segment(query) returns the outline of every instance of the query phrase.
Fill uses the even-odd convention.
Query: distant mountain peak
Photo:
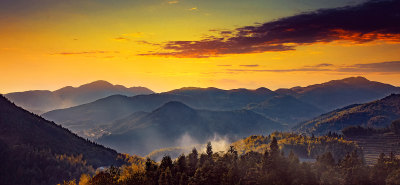
[[[356,76],[358,77],[350,77],[339,80],[335,80],[333,81],[338,81],[350,84],[359,84],[371,82],[371,81],[366,78],[361,76]],[[331,82],[333,82],[332,80]],[[327,83],[329,83],[328,81]]]
[[[152,112],[151,113],[151,114],[156,115],[165,115],[172,116],[178,114],[187,115],[185,116],[194,115],[196,111],[196,110],[190,107],[185,104],[178,101],[171,101],[166,103],[157,109]]]
[[[165,108],[163,109],[167,108],[180,109],[192,109],[192,108],[181,102],[177,101],[171,101],[166,103],[160,108]]]
[[[271,90],[265,87],[261,87],[259,88],[258,88],[254,91],[259,92],[273,92]]]
[[[97,88],[102,87],[110,87],[114,86],[114,85],[106,81],[102,80],[99,80],[86,84],[80,86],[77,88],[88,87],[93,87]]]

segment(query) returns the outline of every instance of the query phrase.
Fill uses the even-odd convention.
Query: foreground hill
[[[25,109],[35,113],[40,114],[51,110],[69,107],[91,102],[96,100],[102,98],[112,95],[119,94],[128,96],[132,96],[142,94],[150,94],[154,93],[154,92],[144,87],[133,87],[127,88],[121,85],[113,85],[105,81],[96,81],[94,82],[77,87],[73,87],[69,86],[59,89],[55,91],[39,90],[20,92],[5,94],[5,97],[12,101],[19,106],[23,107]]]
[[[120,165],[122,162],[119,155],[116,151],[88,141],[53,123],[18,107],[2,96],[0,96],[0,159],[2,166],[0,173],[0,184],[55,184],[61,182],[62,179],[78,178],[81,173],[92,173],[97,167],[113,165]]]
[[[305,87],[296,87],[289,89],[279,89],[275,91],[276,93],[290,95],[295,97],[304,102],[306,102],[316,106],[326,111],[330,111],[339,108],[353,104],[365,103],[371,101],[382,98],[389,95],[393,93],[400,93],[400,88],[391,85],[378,82],[370,81],[363,77],[352,77],[339,80],[335,80],[320,84],[317,84]]]
[[[168,102],[168,103],[146,115],[140,114],[138,119],[134,120],[130,114],[130,119],[115,122],[116,126],[111,125],[109,130],[110,135],[106,135],[98,139],[98,142],[116,149],[122,152],[145,155],[156,149],[168,147],[179,146],[194,143],[192,144],[204,143],[216,135],[227,137],[229,139],[237,139],[251,134],[255,134],[271,132],[275,130],[281,130],[286,127],[263,116],[248,110],[226,111],[215,111],[194,109],[180,102]]]
[[[379,128],[383,128],[389,126],[392,121],[400,118],[400,94],[393,94],[391,95],[379,100],[359,105],[353,105],[324,114],[309,121],[300,124],[293,128],[295,130],[302,133],[321,135],[327,134],[329,132],[339,132],[343,129],[350,126],[359,126]]]

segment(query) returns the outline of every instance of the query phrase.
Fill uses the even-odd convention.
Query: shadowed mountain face
[[[272,98],[257,104],[250,104],[245,108],[264,115],[267,117],[280,122],[290,124],[288,125],[293,125],[300,122],[308,119],[314,117],[323,113],[323,111],[315,106],[301,101],[291,96],[287,95],[280,96],[276,96]]]
[[[224,90],[213,88],[184,88],[164,93],[145,95],[141,95],[130,97],[116,95],[101,99],[94,102],[70,108],[51,111],[42,115],[47,119],[52,120],[63,125],[81,135],[83,130],[97,126],[108,124],[113,121],[124,118],[133,113],[139,111],[150,112],[160,107],[164,104],[171,101],[178,101],[197,109],[222,110],[232,110],[241,109],[248,104],[260,102],[273,97],[276,94],[268,89],[262,88],[255,90],[238,89],[234,90]]]
[[[224,136],[230,139],[237,139],[252,134],[258,134],[271,132],[275,130],[282,130],[286,128],[280,124],[251,111],[246,110],[228,111],[214,111],[193,109],[185,104],[174,101],[166,104],[148,114],[138,113],[135,120],[131,114],[129,119],[124,119],[113,122],[116,126],[110,126],[108,131],[111,135],[105,135],[97,140],[98,142],[116,149],[121,152],[134,153],[144,155],[156,149],[175,146],[180,146],[186,142],[185,136],[199,143],[204,143],[215,135]],[[127,128],[123,131],[119,128]]]
[[[380,100],[374,101],[369,103],[358,105],[353,105],[324,114],[309,121],[300,124],[293,128],[295,130],[299,132],[304,133],[320,135],[328,133],[329,131],[334,132],[339,132],[343,129],[349,126],[359,126],[368,127],[381,128],[389,126],[392,121],[400,118],[400,94],[393,94]]]
[[[38,90],[34,91],[18,92],[6,94],[5,96],[19,106],[23,107],[25,109],[35,113],[40,114],[51,110],[69,107],[91,102],[96,100],[102,98],[112,95],[119,94],[128,96],[132,96],[142,94],[150,94],[154,93],[154,92],[144,87],[135,87],[127,88],[123,86],[119,85],[113,85],[105,81],[96,81],[91,83],[80,86],[75,88],[75,87],[68,86],[55,91],[40,91]]]
[[[313,85],[305,87],[296,87],[289,89],[279,89],[275,91],[276,93],[290,95],[297,98],[302,101],[311,104],[320,108],[326,111],[329,111],[346,106],[351,104],[364,103],[385,97],[393,93],[400,93],[400,88],[388,84],[384,84],[379,82],[370,81],[365,78],[361,77],[353,77],[340,80],[335,80],[320,84]]]
[[[2,165],[1,174],[11,174],[9,177],[0,177],[0,184],[4,184],[3,180],[9,184],[32,184],[23,180],[34,180],[39,184],[54,184],[66,179],[79,177],[79,173],[75,174],[75,172],[88,173],[92,167],[88,167],[87,164],[96,168],[101,166],[120,165],[122,162],[117,159],[119,155],[116,151],[88,141],[70,132],[70,131],[16,106],[4,97],[0,95],[0,160]],[[77,156],[82,154],[82,160],[86,160],[87,163],[79,160],[72,162],[66,157],[60,158],[59,156],[64,154],[67,156]],[[49,173],[58,173],[58,176],[53,176]],[[72,170],[70,174],[63,172]]]

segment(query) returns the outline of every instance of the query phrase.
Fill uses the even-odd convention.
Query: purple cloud
[[[215,57],[228,54],[258,53],[274,51],[281,51],[294,50],[296,46],[313,44],[314,43],[326,43],[339,40],[346,40],[358,43],[363,43],[378,40],[382,40],[396,42],[400,41],[400,0],[371,0],[369,2],[355,6],[351,6],[331,9],[324,9],[283,18],[273,21],[255,25],[238,28],[234,30],[228,30],[219,31],[219,36],[211,36],[201,40],[195,41],[169,41],[161,45],[165,52],[151,52],[139,55],[152,55],[168,57],[187,58],[200,58]]]

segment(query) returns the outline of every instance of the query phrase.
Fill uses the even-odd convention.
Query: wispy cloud
[[[338,69],[338,71],[343,72],[372,72],[391,73],[399,73],[400,71],[400,61],[391,61],[387,62],[373,63],[362,64],[358,64],[347,66],[342,67]]]
[[[396,0],[372,0],[363,4],[355,6],[330,9],[324,9],[283,18],[273,21],[255,25],[242,27],[232,30],[218,32],[219,36],[210,36],[198,41],[168,41],[162,45],[163,52],[151,52],[140,55],[153,55],[166,57],[189,58],[201,58],[214,57],[229,54],[258,53],[273,51],[283,51],[294,50],[297,46],[318,43],[326,43],[334,41],[348,41],[356,43],[364,43],[379,40],[390,42],[400,42],[400,1]],[[198,8],[192,8],[194,11]]]
[[[98,50],[94,51],[87,51],[71,52],[64,52],[54,53],[52,54],[59,55],[83,55],[98,54],[105,54],[116,53],[120,53],[117,51],[105,51]]]
[[[119,41],[130,41],[130,39],[125,37],[117,37],[115,38],[114,39],[114,40]]]
[[[168,4],[176,4],[180,2],[178,0],[174,0],[172,1],[168,1]]]
[[[310,66],[304,66],[299,68],[285,69],[243,69],[245,68],[226,69],[227,72],[275,72],[279,73],[284,72],[318,72],[325,71],[330,72],[351,73],[355,72],[370,73],[400,73],[400,61],[388,61],[386,62],[368,63],[349,65],[336,65],[324,63],[314,65]]]
[[[308,72],[325,71],[332,71],[331,69],[317,68],[310,68],[304,67],[304,68],[286,69],[227,69],[227,71],[234,72]]]
[[[229,67],[233,65],[218,65],[216,66],[225,67]]]
[[[259,67],[259,65],[257,64],[253,64],[251,65],[240,65],[238,66],[245,67]]]
[[[322,64],[318,64],[309,66],[304,66],[307,67],[328,67],[335,66],[333,64],[325,63],[320,63]]]

